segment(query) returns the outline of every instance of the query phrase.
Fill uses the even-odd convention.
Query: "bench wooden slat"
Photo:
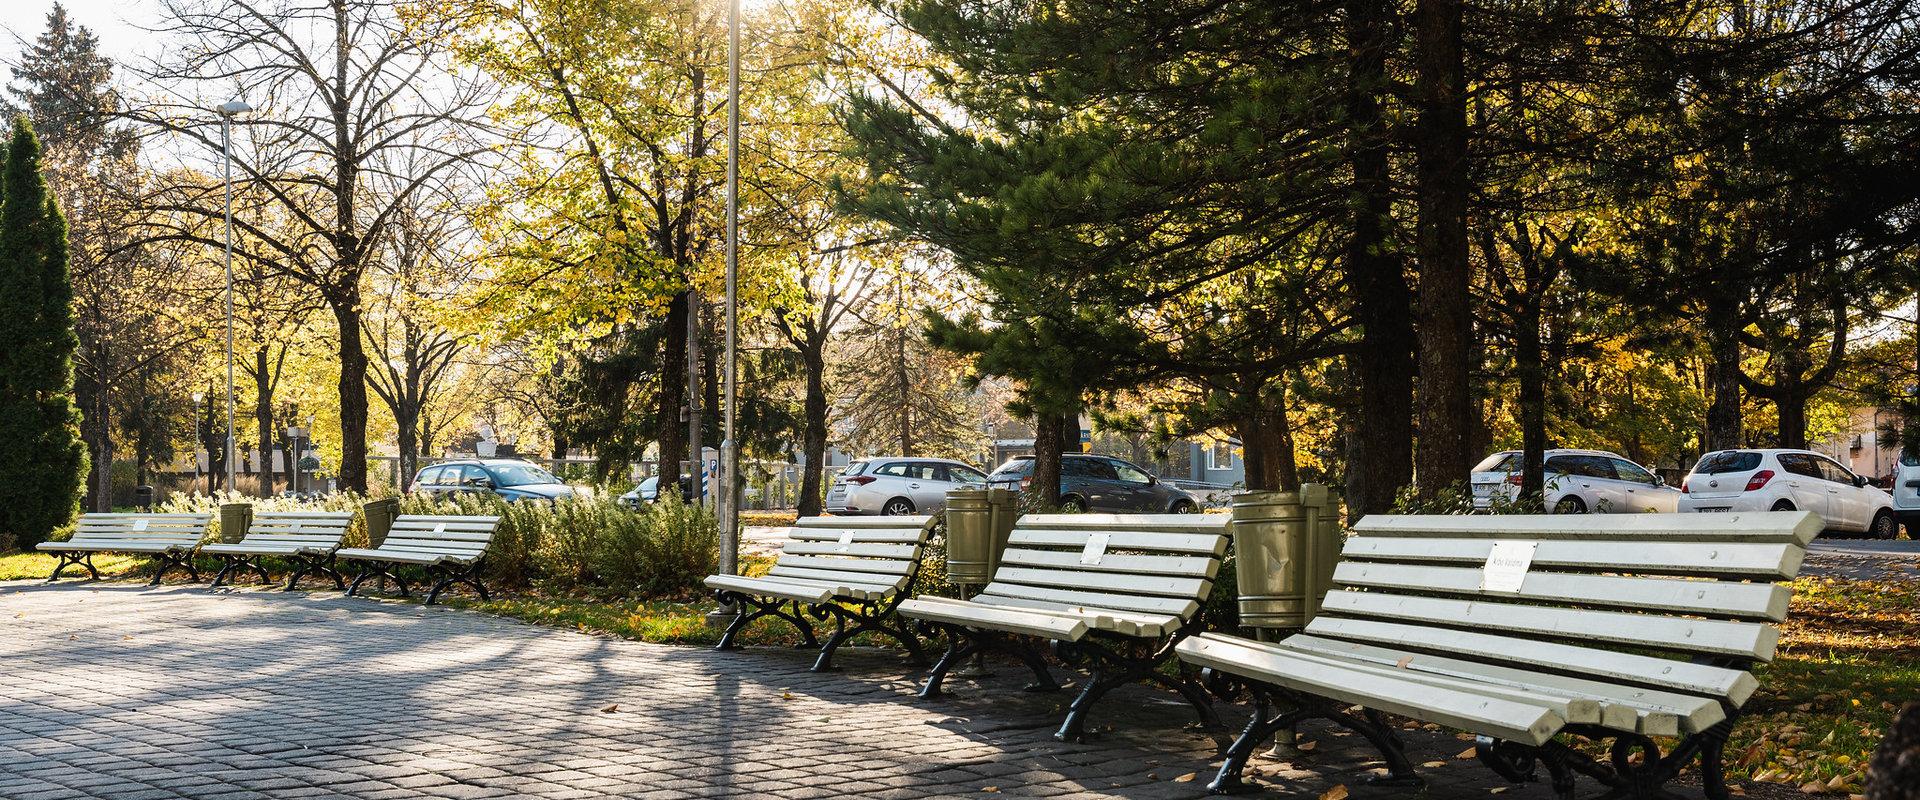
[[[1108,554],[1097,564],[1081,564],[1079,553],[1060,550],[1044,550],[1010,547],[1000,557],[1000,564],[1030,567],[1061,567],[1093,571],[1103,571],[1184,577],[1214,578],[1220,566],[1220,560],[1201,556],[1144,555],[1121,553]]]
[[[896,591],[903,587],[906,579],[905,575],[896,576],[890,581],[886,576],[876,573],[850,573],[846,571],[813,569],[776,565],[766,574],[771,577],[812,580],[827,582],[874,591]]]
[[[1808,545],[1824,526],[1819,517],[1808,512],[1744,512],[1735,514],[1595,514],[1582,517],[1578,525],[1568,525],[1563,515],[1368,515],[1355,524],[1355,531],[1366,536],[1395,536],[1479,538],[1526,540],[1629,540],[1651,542],[1764,542]]]
[[[1211,588],[1211,581],[1197,578],[1183,578],[1111,572],[1098,572],[1069,569],[1041,569],[1013,566],[1002,566],[993,576],[994,581],[1036,586],[1132,594],[1161,595],[1179,598],[1189,598],[1207,594]]]
[[[1210,555],[1216,557],[1224,555],[1229,539],[1222,533],[1167,533],[1126,531],[1111,532],[1108,541],[1108,549],[1120,551],[1133,550]],[[1024,516],[1010,536],[1009,546],[1032,546],[1077,547],[1085,543],[1089,534],[1106,532],[1092,529],[1055,529],[1026,527]]]
[[[976,598],[985,602],[987,598],[998,596],[1051,601],[1091,609],[1108,609],[1171,615],[1186,619],[1191,618],[1199,609],[1199,602],[1193,598],[1169,598],[1035,587],[996,581],[987,585]]]
[[[1199,666],[1216,668],[1301,688],[1327,698],[1499,738],[1537,746],[1553,736],[1566,722],[1548,703],[1517,702],[1477,691],[1462,691],[1413,680],[1407,677],[1356,670],[1307,659],[1259,642],[1209,633],[1184,639],[1177,647],[1182,659]]]
[[[920,546],[911,544],[850,543],[843,545],[836,542],[812,542],[792,541],[783,546],[782,552],[800,555],[834,555],[870,557],[892,559],[914,559]]]
[[[1471,568],[1346,561],[1335,567],[1334,582],[1342,585],[1394,591],[1428,591],[1533,601],[1598,605],[1637,609],[1654,609],[1707,616],[1726,616],[1779,621],[1785,619],[1790,592],[1785,585],[1579,574],[1530,571],[1518,593],[1484,591],[1480,588],[1484,570]]]
[[[1093,629],[1110,631],[1129,636],[1153,638],[1172,633],[1185,623],[1178,616],[1121,611],[1116,609],[1092,609],[1049,601],[1000,596],[990,598],[993,605],[1046,611],[1085,620]]]
[[[1671,735],[1701,731],[1727,718],[1718,699],[1516,668],[1461,659],[1393,649],[1302,634],[1290,637],[1279,645],[1286,649],[1357,660],[1403,670],[1429,673],[1543,693],[1563,693],[1569,697],[1581,697],[1632,711],[1623,726],[1618,719],[1600,721],[1617,729],[1654,735]],[[1659,729],[1663,716],[1685,720],[1684,731]]]
[[[1019,527],[1027,529],[1065,530],[1107,532],[1124,531],[1159,532],[1190,532],[1206,534],[1216,534],[1224,530],[1227,514],[1138,514],[1079,513],[1075,514],[1029,514],[1021,516],[1018,522]]]
[[[1804,547],[1785,543],[1723,543],[1713,548],[1701,548],[1698,543],[1617,541],[1548,540],[1539,542],[1533,556],[1533,566],[1660,574],[1683,574],[1780,579],[1796,575],[1805,554]],[[1349,559],[1437,562],[1484,563],[1494,543],[1492,539],[1448,538],[1421,538],[1365,535],[1348,538],[1342,556]]]
[[[776,560],[776,566],[785,567],[830,570],[891,576],[905,576],[913,567],[912,561],[891,559],[788,555],[783,553]]]
[[[1594,640],[1654,649],[1737,657],[1762,661],[1771,660],[1779,632],[1769,624],[1681,618],[1615,612],[1365,592],[1336,590],[1326,595],[1322,613],[1349,614],[1413,621],[1431,625],[1514,632],[1574,640]]]
[[[838,542],[847,534],[851,534],[850,540],[854,542],[873,543],[915,544],[921,540],[921,532],[917,530],[862,528],[794,528],[789,531],[788,538],[794,541],[825,542]]]
[[[884,528],[924,530],[934,517],[927,515],[908,515],[906,516],[820,516],[800,518],[796,523],[796,527],[805,528],[817,527],[828,528]]]
[[[901,613],[918,618],[967,626],[986,625],[996,630],[1049,639],[1076,641],[1084,637],[1088,627],[1086,620],[1035,610],[1020,610],[985,604],[923,595],[903,602],[899,609]]]
[[[1486,661],[1542,669],[1559,669],[1635,684],[1662,687],[1680,692],[1723,698],[1735,706],[1743,704],[1757,688],[1757,681],[1745,671],[1664,658],[1553,642],[1532,641],[1500,635],[1437,628],[1383,621],[1322,616],[1308,623],[1305,634],[1338,639],[1379,643],[1397,648],[1468,656]]]

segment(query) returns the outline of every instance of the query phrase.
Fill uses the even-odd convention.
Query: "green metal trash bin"
[[[218,537],[220,542],[230,544],[240,542],[249,530],[253,517],[253,506],[249,503],[229,503],[219,506],[220,521]]]
[[[949,491],[946,500],[946,551],[948,580],[957,585],[984,585],[989,579],[994,552],[994,509],[990,503],[988,490],[981,488],[962,488]]]
[[[1018,494],[1012,490],[998,487],[987,489],[988,501],[992,508],[993,545],[989,557],[989,574],[997,569],[1001,557],[1008,545],[1011,532],[1015,526],[1019,517]]]
[[[368,537],[368,547],[377,548],[383,543],[399,511],[399,498],[385,498],[369,501],[363,504],[362,513]]]
[[[1306,484],[1299,491],[1246,493],[1233,498],[1229,530],[1233,538],[1241,624],[1251,628],[1300,629],[1311,620],[1330,584],[1340,545],[1340,533],[1333,507],[1332,494],[1322,485]]]

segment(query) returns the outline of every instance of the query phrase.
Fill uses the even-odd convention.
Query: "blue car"
[[[443,495],[484,493],[497,495],[509,501],[534,500],[553,502],[574,496],[575,490],[548,471],[530,462],[517,459],[470,459],[445,462],[420,469],[408,491],[415,493]]]

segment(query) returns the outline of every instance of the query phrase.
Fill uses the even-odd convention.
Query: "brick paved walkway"
[[[282,594],[104,583],[43,586],[0,583],[0,798],[8,800],[194,798],[567,798],[1044,796],[1049,797],[1200,797],[1216,740],[1182,728],[1191,714],[1170,695],[1137,688],[1113,694],[1095,724],[1115,727],[1091,744],[1062,744],[1050,739],[1065,697],[1019,693],[1012,667],[981,683],[950,681],[963,697],[937,704],[916,703],[907,671],[888,653],[852,653],[840,674],[809,675],[807,655],[773,649],[731,654],[594,637],[456,610],[345,598],[332,592]],[[1404,791],[1364,787],[1359,782],[1374,765],[1352,737],[1312,727],[1313,752],[1290,764],[1264,760],[1257,768],[1275,796],[1317,798],[1339,784],[1358,797],[1393,797]],[[1426,769],[1435,799],[1484,797],[1500,784],[1488,771],[1456,757],[1467,745],[1448,734],[1413,732],[1416,762],[1446,762]],[[1500,796],[1542,799],[1550,794],[1531,784]],[[1244,721],[1245,709],[1229,708],[1229,719]]]

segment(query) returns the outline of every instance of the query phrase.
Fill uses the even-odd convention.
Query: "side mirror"
[[[1665,487],[1667,484],[1663,476],[1656,474],[1653,477],[1653,485],[1657,487]]]
[[[1863,476],[1855,475],[1853,478],[1853,482],[1856,487],[1864,487],[1868,485],[1868,480]]]

